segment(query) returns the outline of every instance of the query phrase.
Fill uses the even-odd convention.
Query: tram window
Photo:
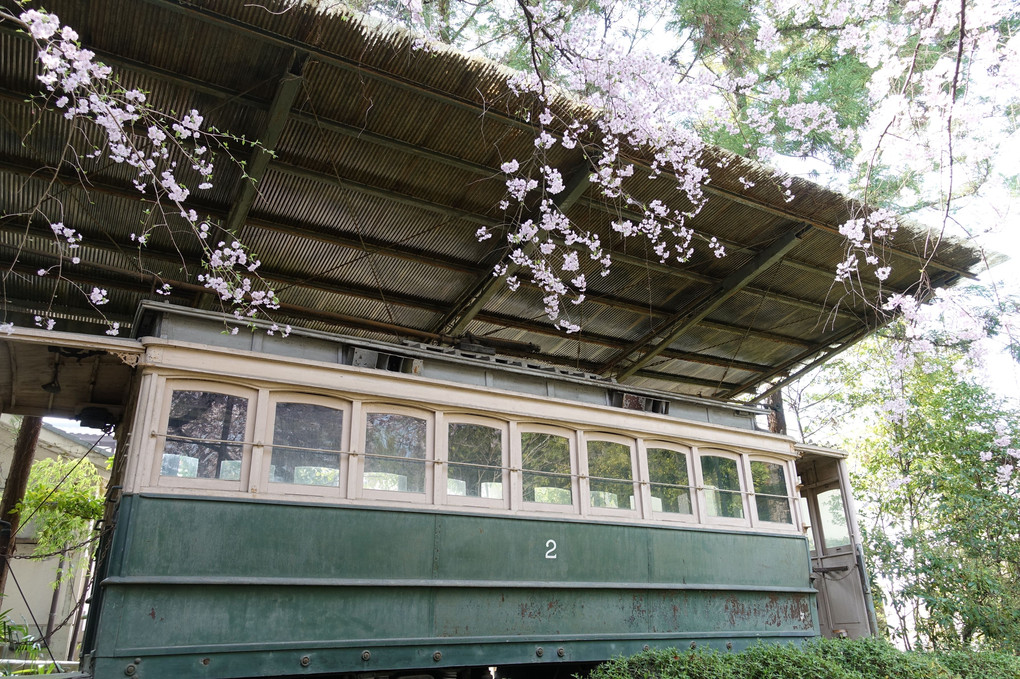
[[[247,421],[248,398],[213,392],[182,390],[174,390],[172,394],[164,448],[160,471],[161,476],[188,478],[232,480],[240,480],[243,454],[243,442]]]
[[[368,413],[367,420],[365,446],[365,465],[363,477],[363,489],[415,493],[425,493],[425,464],[427,445],[427,422],[423,419],[407,415],[391,413]]]
[[[592,507],[633,510],[635,506],[631,446],[617,442],[601,440],[588,440],[587,445],[590,502]]]
[[[653,511],[666,513],[692,515],[691,495],[686,454],[679,451],[662,448],[648,448],[647,454]]]
[[[743,504],[737,460],[732,458],[709,455],[702,455],[700,459],[705,495],[707,515],[711,517],[744,518]]]
[[[342,442],[344,411],[329,407],[308,403],[278,402],[275,409],[273,444],[271,453],[270,482],[303,485],[337,487],[340,481],[340,453]]]
[[[830,549],[849,546],[851,542],[840,488],[832,488],[818,493],[816,498],[825,549]]]
[[[521,445],[523,465],[522,475],[524,501],[560,505],[573,505],[570,451],[570,441],[565,437],[547,433],[535,432],[522,432],[521,437]]]
[[[750,466],[756,507],[759,521],[790,524],[793,520],[784,466],[781,464],[752,460]]]
[[[503,432],[499,429],[483,425],[470,423],[450,423],[448,430],[448,469],[447,494],[459,496],[500,500],[503,499]]]

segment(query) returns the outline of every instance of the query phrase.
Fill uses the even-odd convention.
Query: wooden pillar
[[[778,389],[768,396],[768,408],[769,406],[768,421],[769,431],[775,433],[787,435],[787,427],[781,389]]]
[[[0,596],[5,592],[8,569],[7,557],[14,554],[16,536],[20,522],[20,515],[12,512],[18,503],[22,501],[26,492],[29,475],[42,425],[42,417],[24,416],[22,420],[14,450],[10,469],[0,504],[0,519],[10,523],[10,538],[5,542],[0,542]]]

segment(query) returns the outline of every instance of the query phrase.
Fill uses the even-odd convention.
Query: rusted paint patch
[[[762,598],[749,599],[732,595],[725,599],[725,614],[728,621],[734,628],[747,628],[749,623],[756,623],[779,629],[810,630],[813,626],[810,603],[807,597],[801,594],[792,594],[784,596],[770,594]]]

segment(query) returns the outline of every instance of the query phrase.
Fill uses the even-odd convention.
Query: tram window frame
[[[346,400],[313,394],[283,391],[273,391],[268,395],[265,434],[266,443],[264,449],[259,485],[260,492],[275,494],[313,496],[334,499],[346,497],[351,464],[351,445],[353,434],[352,403]],[[304,484],[272,481],[272,455],[275,447],[277,406],[283,403],[326,407],[343,413],[340,447],[337,451],[322,451],[329,453],[335,452],[338,456],[338,482],[336,486],[321,484]]]
[[[360,409],[358,433],[357,460],[357,497],[369,499],[422,504],[429,505],[433,504],[435,470],[435,428],[436,412],[403,406],[369,403],[364,403]],[[371,456],[367,450],[369,416],[376,415],[401,415],[424,420],[426,425],[424,440],[424,456],[421,460],[424,470],[423,488],[422,492],[414,491],[388,490],[365,488],[366,465]],[[412,461],[417,458],[407,458]]]
[[[514,443],[516,444],[516,457],[520,464],[512,465],[519,468],[519,482],[515,484],[520,494],[522,509],[529,511],[550,512],[565,514],[578,514],[580,510],[580,488],[578,474],[578,431],[573,429],[530,423],[519,423]],[[571,504],[563,504],[529,501],[524,495],[526,476],[529,471],[535,473],[544,473],[539,470],[532,470],[524,466],[524,435],[529,433],[546,434],[562,437],[567,440],[570,465],[569,477],[570,481]]]
[[[699,448],[695,452],[698,462],[695,466],[697,485],[697,493],[701,523],[706,525],[713,524],[747,527],[751,526],[751,515],[748,499],[748,487],[744,465],[745,454],[716,448]],[[705,485],[704,477],[703,460],[707,457],[714,457],[733,460],[736,466],[739,490],[710,488]],[[738,493],[741,499],[742,517],[715,516],[710,513],[708,493],[711,490],[727,493]]]
[[[256,429],[257,409],[260,394],[259,390],[241,385],[200,380],[167,379],[162,386],[157,444],[151,457],[152,465],[150,480],[152,485],[165,488],[235,491],[246,491],[252,473],[251,466],[253,454],[254,433]],[[242,440],[227,445],[239,445],[241,450],[239,475],[235,481],[229,479],[163,475],[162,470],[167,441],[177,438],[169,434],[171,416],[175,392],[198,392],[222,395],[246,399],[244,433]]]
[[[644,461],[646,471],[644,477],[647,481],[647,498],[645,498],[649,511],[648,516],[656,520],[686,523],[701,523],[702,507],[699,502],[697,484],[694,472],[694,464],[695,452],[693,448],[678,443],[651,439],[641,441],[640,454]],[[655,486],[672,486],[652,479],[651,472],[651,465],[648,455],[648,450],[669,450],[684,455],[688,482],[688,496],[691,507],[691,512],[686,514],[654,510],[653,490]]]
[[[510,469],[510,427],[507,421],[487,417],[453,413],[443,413],[442,422],[443,437],[437,436],[436,447],[436,459],[443,462],[435,477],[437,496],[447,505],[504,509],[510,509],[512,492]],[[501,462],[502,498],[486,498],[479,496],[449,494],[448,483],[451,466],[462,464],[450,460],[450,429],[451,425],[473,425],[486,427],[499,431],[501,436]]]
[[[755,524],[766,524],[770,529],[785,528],[796,531],[798,515],[793,492],[792,478],[791,474],[796,472],[791,467],[789,461],[770,457],[755,455],[749,455],[747,462],[747,475],[750,500],[747,504],[753,508],[753,520]],[[778,466],[783,472],[786,489],[785,495],[778,495],[771,493],[760,493],[754,482],[754,463],[764,463]],[[758,509],[758,500],[759,496],[773,499],[784,498],[787,504],[790,520],[786,522],[769,521],[761,518]]]
[[[594,431],[582,431],[582,441],[584,454],[579,461],[579,497],[582,503],[582,513],[589,515],[626,517],[637,518],[642,515],[641,485],[639,481],[639,469],[636,456],[637,448],[635,438]],[[592,488],[592,480],[623,484],[626,480],[607,477],[592,477],[589,444],[596,442],[615,443],[629,448],[631,476],[631,490],[634,507],[616,507],[596,506],[593,502]]]

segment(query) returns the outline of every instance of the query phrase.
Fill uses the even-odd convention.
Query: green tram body
[[[394,347],[388,356],[372,343],[307,333],[286,339],[221,335],[221,321],[152,311],[137,373],[134,415],[113,471],[123,486],[101,554],[84,647],[86,667],[97,679],[211,677],[475,675],[485,666],[573,667],[655,647],[739,649],[760,640],[799,641],[820,635],[807,541],[801,531],[792,442],[788,438],[707,420],[734,415],[733,406],[689,400],[671,405],[681,416],[613,407],[610,383],[518,366],[517,373],[489,357],[430,356],[425,348]],[[323,485],[275,483],[273,406],[294,401],[322,406],[342,404],[345,437],[336,472]],[[180,473],[182,454],[166,458],[179,418],[173,407],[180,391],[225,392],[246,399],[247,422],[225,447],[237,446],[239,459],[210,478]],[[416,413],[429,420],[423,493],[382,490],[367,481],[366,421],[372,412]],[[444,432],[453,421],[491,422],[502,434],[501,498],[465,497],[459,493]],[[565,431],[571,440],[570,506],[523,501],[530,458],[521,452],[522,431]],[[593,439],[630,447],[632,497],[614,507],[598,506],[596,468],[584,451]],[[663,512],[644,452],[654,446],[672,446],[688,463],[690,514]],[[743,516],[714,516],[698,459],[717,456],[740,467],[741,490],[732,494]],[[784,522],[762,521],[766,506],[754,491],[751,470],[755,462],[782,469],[787,496],[770,498]],[[531,394],[492,384],[522,382]],[[644,393],[644,407],[665,410]],[[171,449],[180,451],[195,442],[185,438]],[[407,464],[382,457],[382,464]],[[374,355],[375,365],[358,367]]]

